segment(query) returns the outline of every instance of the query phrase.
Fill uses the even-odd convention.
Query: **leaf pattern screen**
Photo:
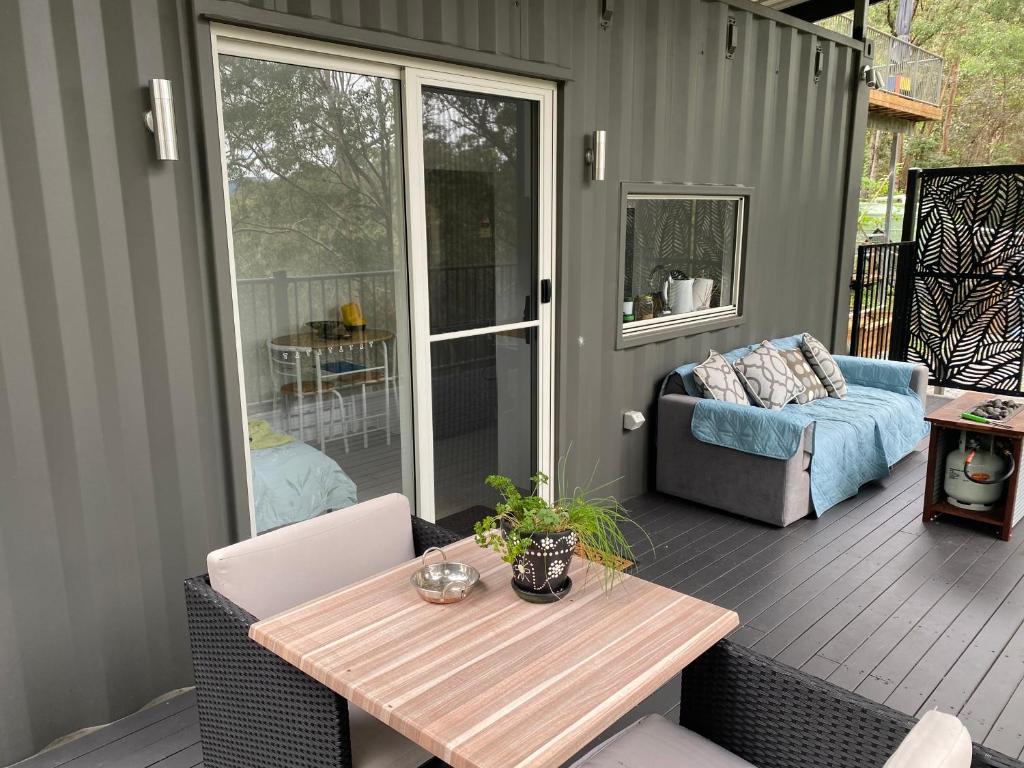
[[[1018,394],[1024,379],[1024,175],[1013,166],[989,171],[974,168],[963,174],[950,169],[925,170],[917,219],[917,251],[910,305],[910,322],[907,361],[927,364],[934,382],[948,386]]]

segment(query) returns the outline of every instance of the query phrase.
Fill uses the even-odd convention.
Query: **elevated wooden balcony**
[[[874,113],[912,122],[941,120],[941,98],[944,60],[940,57],[920,47],[873,27],[868,27],[867,36],[873,47],[873,67],[878,87],[870,91],[869,110]],[[842,15],[818,22],[821,26],[841,34],[852,35],[852,16]]]

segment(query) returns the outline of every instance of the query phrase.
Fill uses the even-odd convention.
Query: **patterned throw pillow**
[[[799,342],[800,348],[812,369],[825,387],[830,397],[840,399],[845,399],[847,392],[847,388],[845,380],[838,365],[823,344],[809,333],[803,333]]]
[[[804,388],[796,378],[779,352],[770,342],[764,341],[748,354],[735,362],[733,366],[739,377],[756,404],[771,410],[780,410],[787,403],[804,392]]]
[[[824,385],[811,368],[801,349],[797,347],[792,349],[778,350],[795,377],[805,389],[804,393],[797,396],[795,402],[799,404],[804,404],[814,400],[828,398],[828,392]]]
[[[711,350],[707,359],[702,363],[694,368],[693,375],[700,385],[705,398],[738,404],[749,405],[749,400],[743,386],[729,362],[718,352]]]

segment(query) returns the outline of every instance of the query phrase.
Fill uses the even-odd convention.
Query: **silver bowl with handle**
[[[421,557],[422,567],[412,574],[409,580],[421,598],[428,602],[439,604],[459,602],[467,596],[480,578],[477,570],[468,564],[447,561],[445,552],[440,547],[431,547]],[[435,552],[441,554],[442,558],[440,562],[427,563],[428,556]]]

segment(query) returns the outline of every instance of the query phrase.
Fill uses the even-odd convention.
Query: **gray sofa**
[[[674,374],[669,377],[658,400],[657,417],[656,486],[658,491],[778,526],[787,526],[813,512],[810,491],[810,466],[812,457],[814,423],[805,428],[801,448],[788,460],[773,459],[703,442],[692,435],[691,426],[694,410],[699,398],[686,393],[681,377]],[[921,400],[925,403],[929,371],[923,366],[916,366],[911,378],[911,387]]]

